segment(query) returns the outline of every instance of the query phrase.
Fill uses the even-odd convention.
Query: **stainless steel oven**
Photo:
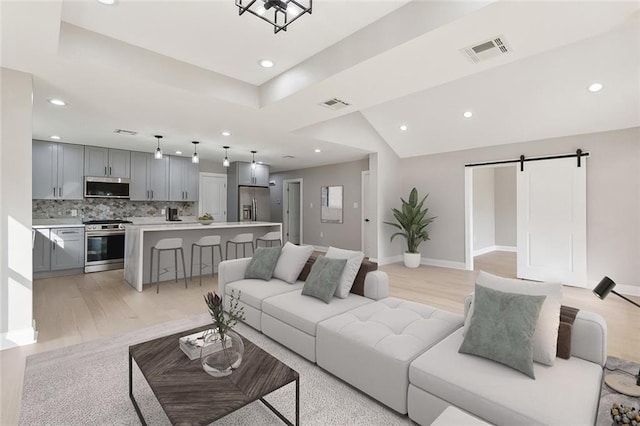
[[[131,222],[119,220],[92,220],[85,223],[85,262],[84,271],[85,273],[124,268],[125,233],[124,224]]]

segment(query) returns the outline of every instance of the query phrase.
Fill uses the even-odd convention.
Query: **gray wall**
[[[282,204],[283,196],[283,180],[287,179],[302,178],[303,220],[303,243],[323,247],[333,246],[345,249],[360,250],[361,242],[361,172],[367,170],[369,166],[368,159],[358,161],[319,167],[275,173],[270,176],[270,181],[275,181],[276,185],[270,187],[271,209],[271,221],[276,222],[282,222],[283,218]],[[321,186],[341,185],[344,187],[343,202],[344,207],[342,224],[328,223],[320,223],[320,212]],[[353,207],[354,203],[358,204],[357,208]],[[324,237],[319,237],[322,231]]]
[[[476,251],[495,246],[495,210],[494,195],[495,191],[494,172],[494,168],[478,168],[473,171],[473,249]]]
[[[587,244],[588,278],[590,282],[597,282],[606,274],[619,284],[640,286],[640,279],[636,266],[640,251],[640,127],[622,130],[519,143],[400,160],[401,192],[406,194],[414,185],[423,193],[430,192],[428,203],[431,213],[437,217],[430,229],[431,240],[421,246],[422,257],[463,263],[465,259],[465,198],[464,165],[468,163],[517,158],[522,154],[526,156],[537,156],[568,153],[580,148],[591,153],[591,157],[587,160]]]
[[[494,173],[495,189],[494,193],[495,209],[495,246],[516,247],[517,243],[517,207],[516,200],[517,190],[516,186],[517,170],[515,166],[499,167],[493,169]]]

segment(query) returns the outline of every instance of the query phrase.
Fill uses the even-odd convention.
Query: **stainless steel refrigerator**
[[[262,187],[240,186],[238,189],[238,203],[239,221],[270,221],[270,199],[269,188]]]

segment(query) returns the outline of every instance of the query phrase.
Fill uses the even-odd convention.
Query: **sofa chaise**
[[[465,316],[451,313],[422,304],[388,297],[388,279],[386,273],[372,269],[370,261],[363,272],[364,285],[360,285],[361,294],[352,293],[343,299],[335,297],[328,303],[302,294],[304,273],[293,284],[274,278],[268,281],[244,278],[250,258],[220,262],[218,290],[226,304],[232,290],[241,292],[238,306],[244,306],[247,324],[260,331],[401,414],[407,414],[416,423],[429,425],[449,406],[454,406],[489,423],[497,424],[566,425],[591,425],[595,423],[603,367],[606,361],[606,325],[599,315],[581,310],[574,322],[571,340],[571,359],[556,359],[552,367],[534,362],[535,380],[494,361],[458,352],[463,339],[465,317],[469,316],[470,296],[465,301]]]

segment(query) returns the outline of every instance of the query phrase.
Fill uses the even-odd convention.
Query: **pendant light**
[[[230,165],[230,163],[228,157],[228,149],[231,147],[227,146],[223,146],[223,147],[225,150],[225,156],[223,162],[223,167],[229,167]]]
[[[155,135],[158,141],[158,145],[156,150],[154,156],[155,159],[160,160],[163,158],[163,153],[161,148],[160,147],[160,139],[162,139],[164,137],[160,135]]]
[[[250,152],[252,153],[252,157],[251,168],[254,169],[256,168],[255,153],[256,155],[257,151],[253,150]]]
[[[199,163],[199,158],[197,152],[197,145],[200,143],[197,141],[192,141],[192,142],[194,145],[194,153],[192,157],[192,163],[197,164]]]

